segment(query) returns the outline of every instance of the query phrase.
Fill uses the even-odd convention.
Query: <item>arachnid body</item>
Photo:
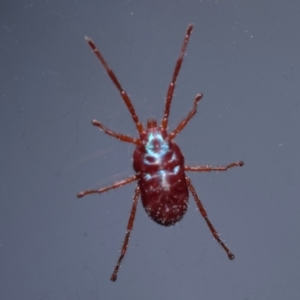
[[[78,193],[78,197],[80,198],[86,195],[96,193],[100,194],[105,192],[125,185],[135,181],[137,182],[133,199],[133,203],[125,237],[120,256],[111,277],[112,282],[116,280],[118,271],[126,252],[131,231],[133,227],[138,200],[140,196],[146,212],[151,219],[157,223],[166,226],[173,225],[181,220],[187,210],[189,191],[191,192],[198,208],[214,237],[225,251],[231,260],[235,257],[219,237],[217,232],[208,218],[207,214],[192,184],[190,179],[185,173],[186,171],[199,172],[224,171],[237,166],[243,166],[243,162],[239,161],[223,166],[214,167],[210,166],[186,166],[184,163],[184,157],[178,145],[174,142],[174,138],[181,132],[196,113],[198,103],[203,95],[199,94],[195,97],[192,108],[187,117],[182,120],[174,130],[168,133],[168,121],[172,99],[178,74],[182,63],[188,41],[190,37],[193,25],[189,25],[183,43],[179,57],[176,63],[171,82],[168,89],[165,106],[164,114],[160,125],[154,118],[148,119],[146,128],[141,124],[130,99],[117,78],[104,59],[102,55],[90,38],[86,38],[89,45],[104,67],[109,76],[116,87],[129,111],[138,131],[139,137],[137,138],[132,137],[112,131],[96,120],[91,121],[93,125],[99,128],[107,134],[122,141],[135,144],[136,146],[133,156],[133,166],[135,175],[106,187],[96,190],[88,190]]]

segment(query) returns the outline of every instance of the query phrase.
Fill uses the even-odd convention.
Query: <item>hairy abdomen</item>
[[[181,219],[187,210],[188,202],[188,190],[186,185],[184,172],[177,166],[176,170],[167,171],[163,170],[150,174],[144,173],[140,174],[139,184],[141,189],[141,197],[144,208],[151,219],[160,224],[166,226],[174,225],[176,223]]]

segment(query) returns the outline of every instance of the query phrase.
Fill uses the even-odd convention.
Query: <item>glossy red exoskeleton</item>
[[[107,128],[97,120],[93,120],[92,124],[102,130],[107,134],[120,140],[121,141],[135,144],[136,146],[133,156],[133,166],[135,175],[106,187],[96,190],[88,190],[78,193],[78,199],[86,195],[96,193],[100,194],[112,189],[118,188],[134,181],[138,181],[134,194],[132,207],[125,237],[120,256],[111,277],[112,282],[116,280],[118,271],[126,252],[131,231],[133,227],[138,200],[140,195],[146,212],[151,219],[157,223],[166,226],[171,226],[178,222],[183,217],[187,210],[189,190],[193,196],[200,212],[217,242],[221,245],[227,254],[230,260],[234,259],[234,255],[226,246],[219,236],[217,232],[208,218],[207,214],[189,178],[185,173],[187,171],[202,172],[217,171],[225,171],[232,167],[243,166],[243,162],[239,161],[223,166],[211,167],[213,166],[186,166],[184,163],[184,157],[178,145],[173,141],[176,136],[188,123],[195,114],[197,109],[197,105],[203,94],[197,94],[194,100],[192,109],[188,114],[171,133],[167,133],[169,113],[176,82],[193,26],[189,25],[184,39],[179,58],[176,63],[171,82],[168,89],[166,100],[164,114],[160,125],[158,125],[156,120],[152,118],[147,120],[147,128],[144,129],[137,115],[129,97],[122,87],[114,73],[109,67],[102,55],[90,38],[86,37],[87,42],[102,64],[112,81],[117,88],[131,115],[139,134],[139,138],[135,138],[115,132]]]

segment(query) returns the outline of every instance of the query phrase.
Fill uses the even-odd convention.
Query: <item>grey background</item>
[[[246,299],[299,299],[300,290],[299,191],[299,82],[300,75],[299,50],[300,1],[43,1],[1,1],[1,46],[0,157],[1,161],[0,178],[1,195],[0,212],[0,299]],[[95,118],[117,131],[136,136],[136,131],[131,119],[115,88],[84,40],[85,34],[94,39],[130,96],[143,123],[150,117],[161,119],[166,92],[188,23],[195,24],[179,79],[171,112],[170,127],[174,127],[189,111],[196,93],[204,92],[197,114],[186,129],[176,138],[189,164],[220,164],[242,159],[246,166],[223,173],[191,174],[194,185],[208,212],[211,220],[236,256],[235,261],[229,261],[223,250],[213,239],[192,198],[188,212],[179,225],[165,229],[148,219],[140,203],[126,258],[114,284],[109,279],[123,242],[135,184],[105,194],[76,199],[76,192],[87,188],[104,186],[132,174],[131,161],[133,146],[110,138],[91,126],[90,121]]]

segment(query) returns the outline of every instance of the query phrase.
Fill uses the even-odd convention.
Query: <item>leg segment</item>
[[[103,124],[96,120],[93,120],[92,123],[94,126],[98,127],[102,130],[107,134],[120,140],[120,141],[132,143],[138,145],[140,145],[141,144],[140,139],[133,138],[129,136],[118,133],[115,132],[105,127]]]
[[[215,171],[226,171],[231,168],[239,166],[243,166],[244,164],[244,162],[242,161],[236,161],[238,162],[234,162],[225,166],[211,167],[213,166],[185,166],[184,169],[186,171],[206,172]]]
[[[129,97],[122,87],[116,76],[112,70],[111,70],[100,52],[97,48],[93,41],[90,38],[86,37],[85,38],[89,45],[104,67],[107,73],[119,91],[123,100],[125,103],[130,113],[140,135],[141,136],[144,130],[142,125],[139,120],[134,108]]]
[[[168,138],[170,141],[175,138],[178,133],[186,126],[191,119],[196,113],[197,109],[197,105],[199,101],[200,101],[203,96],[202,94],[197,94],[195,98],[193,103],[193,107],[191,111],[189,113],[187,117],[183,120],[182,120],[175,130],[170,134]]]
[[[185,52],[193,27],[192,23],[188,28],[186,34],[179,57],[176,63],[171,82],[168,89],[165,107],[164,115],[162,121],[161,127],[166,130],[168,126],[168,119],[170,111],[170,108],[174,90],[175,88],[177,77],[180,70]]]
[[[212,224],[208,218],[207,214],[195,190],[191,182],[190,178],[186,176],[186,181],[189,188],[195,200],[197,206],[201,214],[205,220],[212,234],[217,241],[225,251],[227,254],[229,259],[232,260],[234,259],[234,254],[228,249],[224,243],[219,237],[219,235]]]
[[[126,253],[130,236],[131,231],[133,227],[136,211],[137,207],[137,203],[139,198],[140,193],[140,189],[138,185],[137,185],[134,196],[133,201],[132,209],[131,210],[130,217],[128,222],[127,229],[124,242],[121,250],[121,254],[116,265],[112,275],[111,278],[112,281],[116,281],[117,277],[117,274],[122,261]]]
[[[80,192],[77,195],[78,198],[81,198],[86,195],[91,194],[97,193],[100,194],[109,191],[109,190],[121,187],[134,181],[138,180],[138,176],[136,175],[135,175],[123,180],[119,181],[114,183],[113,185],[96,190],[88,190]]]

